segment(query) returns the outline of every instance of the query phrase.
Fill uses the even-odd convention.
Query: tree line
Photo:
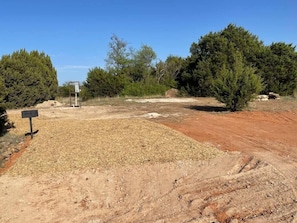
[[[253,73],[261,80],[261,92],[266,94],[272,91],[284,96],[293,94],[297,86],[297,54],[295,50],[295,46],[281,42],[273,43],[267,47],[257,37],[241,27],[237,27],[230,23],[225,29],[219,32],[210,33],[200,38],[198,42],[191,45],[190,50],[191,55],[185,59],[183,68],[179,75],[178,80],[179,88],[184,90],[190,94],[196,96],[213,96],[214,84],[217,80],[222,78],[221,73],[228,69],[230,74],[237,60],[240,60],[244,67],[254,69]]]
[[[109,50],[107,53],[106,64],[105,68],[97,67],[90,69],[87,75],[86,81],[83,82],[80,96],[85,100],[96,97],[131,96],[161,95],[170,88],[176,88],[177,86],[175,79],[179,68],[180,68],[183,60],[181,57],[169,56],[168,57],[165,62],[161,61],[157,61],[157,56],[154,50],[149,46],[144,44],[138,50],[128,46],[127,42],[121,39],[117,36],[113,35],[109,44]],[[67,96],[70,86],[65,82],[60,88],[60,96]]]
[[[243,109],[255,94],[261,93],[266,94],[271,91],[282,95],[293,95],[297,87],[297,54],[293,45],[282,42],[276,42],[267,46],[255,35],[244,29],[233,24],[229,24],[226,28],[217,32],[211,32],[199,38],[197,42],[193,42],[189,48],[190,55],[185,58],[177,56],[170,55],[163,61],[157,59],[157,55],[151,47],[144,44],[138,49],[134,49],[128,45],[126,41],[115,35],[111,37],[104,68],[100,67],[91,68],[88,72],[86,80],[82,84],[80,95],[83,100],[87,100],[96,97],[133,96],[156,95],[162,95],[170,88],[178,88],[180,95],[197,96],[211,96],[226,104],[227,108],[234,111]],[[44,53],[36,51],[28,52],[23,49],[1,57],[0,64],[0,104],[6,108],[18,108],[31,106],[46,100],[53,99],[57,96],[69,96],[69,86],[67,82],[58,88],[57,72],[52,64],[50,57]]]
[[[282,42],[275,42],[267,46],[255,35],[244,29],[233,24],[229,24],[226,28],[218,32],[212,32],[200,38],[197,42],[193,42],[190,47],[190,55],[185,58],[171,55],[164,61],[156,59],[157,55],[149,45],[143,45],[137,50],[128,47],[127,42],[114,35],[111,38],[107,55],[105,68],[96,67],[89,70],[87,78],[82,87],[81,97],[85,100],[96,97],[105,96],[137,96],[162,94],[170,88],[178,88],[181,95],[196,96],[211,96],[226,104],[227,108],[232,111],[242,110],[256,94],[274,92],[284,96],[293,95],[297,88],[297,54],[293,45]],[[62,92],[67,93],[67,84],[59,88]]]

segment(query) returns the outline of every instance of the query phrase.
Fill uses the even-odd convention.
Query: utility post
[[[80,107],[78,103],[80,89],[79,86],[79,82],[77,81],[72,81],[70,82],[69,83],[69,94],[70,106],[73,107]],[[72,102],[72,96],[74,96],[74,105]],[[73,87],[71,86],[74,86],[74,90],[73,92]]]

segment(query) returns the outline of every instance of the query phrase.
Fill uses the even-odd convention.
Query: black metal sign
[[[31,139],[33,139],[33,132],[32,121],[32,117],[37,117],[38,115],[38,110],[26,110],[22,111],[22,118],[29,118],[30,124],[30,129]]]
[[[22,118],[26,118],[37,117],[38,115],[38,110],[25,110],[23,111],[22,112]]]

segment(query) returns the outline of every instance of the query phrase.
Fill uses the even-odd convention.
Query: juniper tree
[[[247,106],[249,101],[253,99],[254,95],[259,93],[263,89],[262,82],[261,78],[255,74],[255,69],[249,66],[244,65],[243,60],[241,53],[236,52],[234,56],[234,62],[231,68],[227,68],[225,64],[220,71],[216,80],[214,80],[213,87],[213,91],[215,96],[217,100],[225,104],[226,104],[226,108],[233,112],[241,110]]]
[[[37,51],[28,52],[25,50],[21,50],[12,53],[11,55],[3,55],[0,61],[0,77],[2,77],[5,94],[3,98],[3,102],[7,108],[17,108],[33,106],[38,103],[51,99],[54,99],[57,94],[58,86],[57,73],[51,62],[50,57]]]

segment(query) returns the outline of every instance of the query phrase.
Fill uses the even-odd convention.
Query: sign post
[[[33,139],[33,132],[32,121],[32,117],[37,117],[38,115],[38,110],[26,110],[22,111],[22,118],[29,118],[30,124],[30,129],[31,139]]]
[[[79,82],[77,81],[71,81],[70,83],[69,81],[69,92],[70,106],[75,107],[79,107],[78,102],[78,94],[80,93]],[[73,95],[74,94],[74,104],[71,103],[71,99]],[[70,85],[73,86],[74,86],[74,92],[73,91],[73,87],[70,87]]]

